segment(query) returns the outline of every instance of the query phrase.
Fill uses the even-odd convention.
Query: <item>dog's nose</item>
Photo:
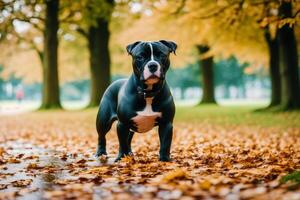
[[[152,73],[156,72],[156,71],[158,67],[159,66],[155,63],[150,63],[148,66],[150,72]]]

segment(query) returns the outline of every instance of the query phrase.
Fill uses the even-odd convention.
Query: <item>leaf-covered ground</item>
[[[178,108],[177,117],[175,121],[174,136],[172,147],[172,163],[158,162],[158,156],[159,142],[156,130],[143,134],[135,134],[133,141],[134,158],[128,157],[117,163],[113,162],[118,150],[118,144],[115,127],[107,134],[108,158],[96,159],[94,156],[97,138],[95,127],[96,110],[69,112],[58,111],[54,112],[38,112],[20,115],[0,117],[0,199],[107,199],[238,199],[300,199],[300,188],[296,181],[282,181],[282,177],[289,173],[300,169],[300,113],[287,113],[268,114],[250,112],[251,108],[233,108],[199,107],[197,108]]]

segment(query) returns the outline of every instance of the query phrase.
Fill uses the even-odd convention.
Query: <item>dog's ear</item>
[[[129,55],[132,55],[132,50],[140,43],[142,42],[140,41],[136,41],[138,42],[135,42],[131,44],[127,45],[126,49]]]
[[[160,42],[169,48],[170,52],[172,53],[172,52],[176,55],[177,44],[176,43],[172,41],[161,40],[158,42]]]

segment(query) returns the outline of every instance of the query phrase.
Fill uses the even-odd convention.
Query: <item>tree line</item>
[[[59,31],[75,31],[82,35],[87,41],[90,59],[91,97],[89,107],[97,106],[104,91],[110,82],[110,68],[111,64],[109,46],[111,17],[117,4],[123,3],[127,4],[132,1],[96,0],[76,0],[72,1],[52,0],[39,0],[25,1],[11,0],[0,3],[2,23],[0,29],[1,40],[5,40],[6,36],[13,33],[18,40],[24,40],[32,45],[41,61],[43,74],[42,104],[41,108],[45,109],[56,108],[61,108],[59,93],[58,63]],[[243,19],[251,20],[255,23],[259,24],[264,31],[265,42],[268,48],[270,76],[272,91],[270,108],[274,107],[283,110],[300,109],[300,94],[298,52],[294,26],[300,12],[299,3],[291,0],[254,1],[246,0],[225,1],[221,6],[208,1],[192,1],[195,5],[199,2],[205,12],[196,6],[186,9],[187,5],[192,3],[188,0],[181,0],[173,13],[169,14],[174,20],[190,12],[194,12],[199,20],[217,19],[227,17],[229,25],[238,31],[241,26],[247,26]],[[195,43],[198,54],[202,77],[203,97],[201,103],[216,103],[214,92],[214,73],[213,66],[214,55],[209,54],[214,45],[210,43]],[[42,47],[37,46],[30,38],[24,38],[15,31],[14,21],[22,21],[31,24],[33,29],[42,33],[43,37],[43,43]],[[157,1],[150,1],[150,9],[155,9],[154,5]],[[143,5],[145,1],[134,1]],[[241,32],[242,37],[247,37],[246,33]]]
[[[114,4],[114,0],[97,0],[75,1],[48,0],[42,1],[38,0],[32,1],[23,1],[14,0],[0,3],[1,12],[4,22],[1,28],[1,39],[4,40],[6,36],[12,33],[19,40],[28,42],[36,52],[40,59],[43,75],[42,104],[41,109],[61,108],[59,89],[58,66],[59,30],[63,24],[74,25],[75,31],[81,34],[87,40],[90,60],[91,88],[91,99],[88,107],[98,106],[101,97],[104,91],[110,82],[110,57],[108,44],[110,32],[108,27],[110,18]],[[14,21],[20,21],[30,23],[36,31],[42,32],[43,38],[43,43],[42,48],[37,46],[31,38],[24,38],[14,30]],[[75,17],[79,14],[81,17]]]
[[[297,43],[295,33],[295,25],[297,21],[297,17],[300,12],[299,2],[289,0],[277,1],[250,1],[243,0],[239,1],[232,1],[219,9],[215,9],[207,14],[198,17],[205,19],[219,16],[223,17],[227,15],[233,15],[234,17],[229,20],[230,25],[237,24],[236,32],[241,27],[245,25],[241,18],[245,15],[261,25],[260,26],[264,31],[265,42],[266,42],[268,48],[269,64],[269,70],[271,85],[271,102],[268,108],[278,110],[291,110],[300,108],[300,91],[298,54]],[[213,56],[201,56],[209,52],[210,46],[207,44],[200,44],[196,46],[200,55],[200,61],[203,73],[202,72],[203,88],[203,98],[201,103],[216,103],[214,92],[214,87],[213,78],[214,74],[213,69]],[[183,9],[187,1],[183,0],[177,12]],[[231,12],[224,12],[232,8]]]

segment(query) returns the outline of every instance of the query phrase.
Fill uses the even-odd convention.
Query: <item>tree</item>
[[[59,9],[59,0],[49,0],[44,2],[46,7],[45,12],[44,44],[43,69],[43,74],[44,79],[43,80],[44,84],[43,85],[42,104],[41,108],[46,109],[57,108],[61,108],[59,96],[59,90],[58,67],[58,38],[57,34],[59,26],[59,21],[58,17]]]
[[[43,78],[42,101],[41,109],[61,108],[59,94],[58,65],[58,38],[57,34],[59,26],[59,21],[58,17],[59,13],[59,0],[48,0],[44,2],[36,0],[38,1],[26,1],[24,2],[8,1],[8,3],[1,4],[1,7],[7,11],[8,15],[7,14],[3,16],[5,27],[6,30],[10,30],[8,34],[13,34],[19,41],[28,43],[31,48],[35,50],[42,64]],[[34,37],[22,34],[15,30],[14,22],[23,22],[28,24],[36,31],[28,31],[29,34],[35,32],[34,34],[42,34],[43,42],[43,50],[34,42]]]
[[[221,20],[224,19],[228,23],[238,32],[241,37],[250,38],[252,31],[242,31],[242,28],[251,24],[255,28],[255,23],[259,24],[261,29],[263,26],[265,40],[269,51],[269,64],[272,87],[271,106],[280,105],[280,109],[287,110],[296,109],[300,108],[300,93],[299,82],[298,55],[297,44],[294,31],[294,25],[297,21],[297,16],[300,12],[300,6],[299,2],[290,0],[278,1],[250,1],[245,0],[229,1],[223,1],[218,4],[206,1],[199,2],[192,4],[184,0],[182,0],[181,3],[174,13],[180,13],[185,15],[190,12],[199,13],[193,15],[202,20],[213,18]],[[270,26],[275,24],[277,28],[274,38],[270,35]],[[296,7],[293,14],[292,4]],[[237,39],[237,44],[241,45]],[[272,13],[270,16],[270,9]],[[260,26],[262,22],[264,25]],[[254,40],[248,40],[252,42]]]
[[[109,27],[109,21],[105,18],[97,18],[97,26],[90,26],[88,33],[88,43],[90,55],[91,84],[90,93],[91,95],[90,100],[89,107],[94,107],[99,105],[100,100],[106,89],[110,83],[110,64],[109,41],[110,34]]]
[[[124,34],[118,32],[118,36],[127,35],[126,41],[129,41],[131,35],[136,35],[141,38],[145,39],[154,40],[159,37],[166,37],[179,43],[179,58],[188,62],[195,62],[192,60],[199,59],[199,44],[208,44],[209,48],[209,54],[217,58],[225,58],[235,54],[242,62],[251,59],[256,59],[256,56],[262,52],[265,47],[258,38],[262,35],[262,31],[256,31],[258,25],[254,22],[247,18],[243,18],[243,22],[247,25],[242,28],[236,21],[236,12],[240,9],[240,5],[236,2],[226,4],[227,1],[221,1],[224,3],[217,4],[212,1],[183,1],[167,1],[153,4],[152,12],[151,16],[141,16],[136,24],[131,26],[130,30],[126,29]],[[215,102],[214,94],[213,74],[213,68],[211,67],[207,74],[209,76],[207,79],[212,88],[208,89],[203,83],[204,94],[210,94],[209,102]],[[177,62],[177,58],[175,57],[172,64],[179,66],[184,64]],[[203,59],[204,63],[209,62],[214,59]],[[206,74],[201,81],[206,81]],[[260,56],[261,59],[267,56]],[[257,46],[260,48],[254,50]],[[248,53],[250,49],[251,54]]]
[[[71,22],[77,26],[76,30],[87,40],[87,44],[89,53],[90,71],[90,77],[91,81],[90,88],[90,102],[88,107],[94,107],[99,105],[100,100],[106,89],[110,83],[110,63],[111,65],[109,47],[110,32],[109,27],[111,16],[114,6],[114,0],[88,0],[82,2],[81,6],[75,6],[75,12],[79,12],[82,14],[82,18],[78,20],[74,20]]]
[[[298,54],[296,38],[295,39],[294,26],[286,23],[278,30],[279,40],[280,64],[281,84],[281,101],[280,105],[283,110],[300,109],[300,96],[299,75]],[[290,2],[283,1],[279,8],[279,16],[283,19],[287,19],[292,17],[292,3]]]
[[[0,3],[0,10],[4,10],[0,14],[0,18],[2,21],[0,28],[1,41],[1,45],[4,45],[4,50],[8,49],[8,42],[10,46],[14,45],[14,53],[18,53],[23,50],[34,50],[38,56],[41,66],[43,63],[43,50],[40,44],[34,40],[43,35],[44,29],[43,25],[45,21],[42,12],[44,11],[36,11],[36,8],[40,9],[42,5],[40,1],[33,1],[19,2],[13,0],[5,2]],[[21,31],[18,31],[18,26],[28,27]],[[9,57],[6,55],[12,53],[8,51],[8,52],[4,53],[4,57]],[[25,43],[26,48],[21,49],[19,46],[24,46]]]
[[[266,28],[265,26],[265,32],[264,34],[266,42],[268,46],[269,58],[269,70],[271,85],[271,99],[270,103],[269,108],[280,105],[281,99],[281,81],[279,65],[279,40],[277,30],[274,37],[272,37],[268,25]]]
[[[205,45],[198,45],[197,48],[199,52],[200,57],[199,62],[201,68],[202,80],[202,85],[203,95],[200,104],[208,104],[206,103],[212,104],[216,104],[215,96],[214,91],[214,82],[213,63],[213,57],[209,55],[210,56],[205,56],[205,54],[207,54],[209,50],[209,46]],[[202,59],[201,57],[202,55]]]

